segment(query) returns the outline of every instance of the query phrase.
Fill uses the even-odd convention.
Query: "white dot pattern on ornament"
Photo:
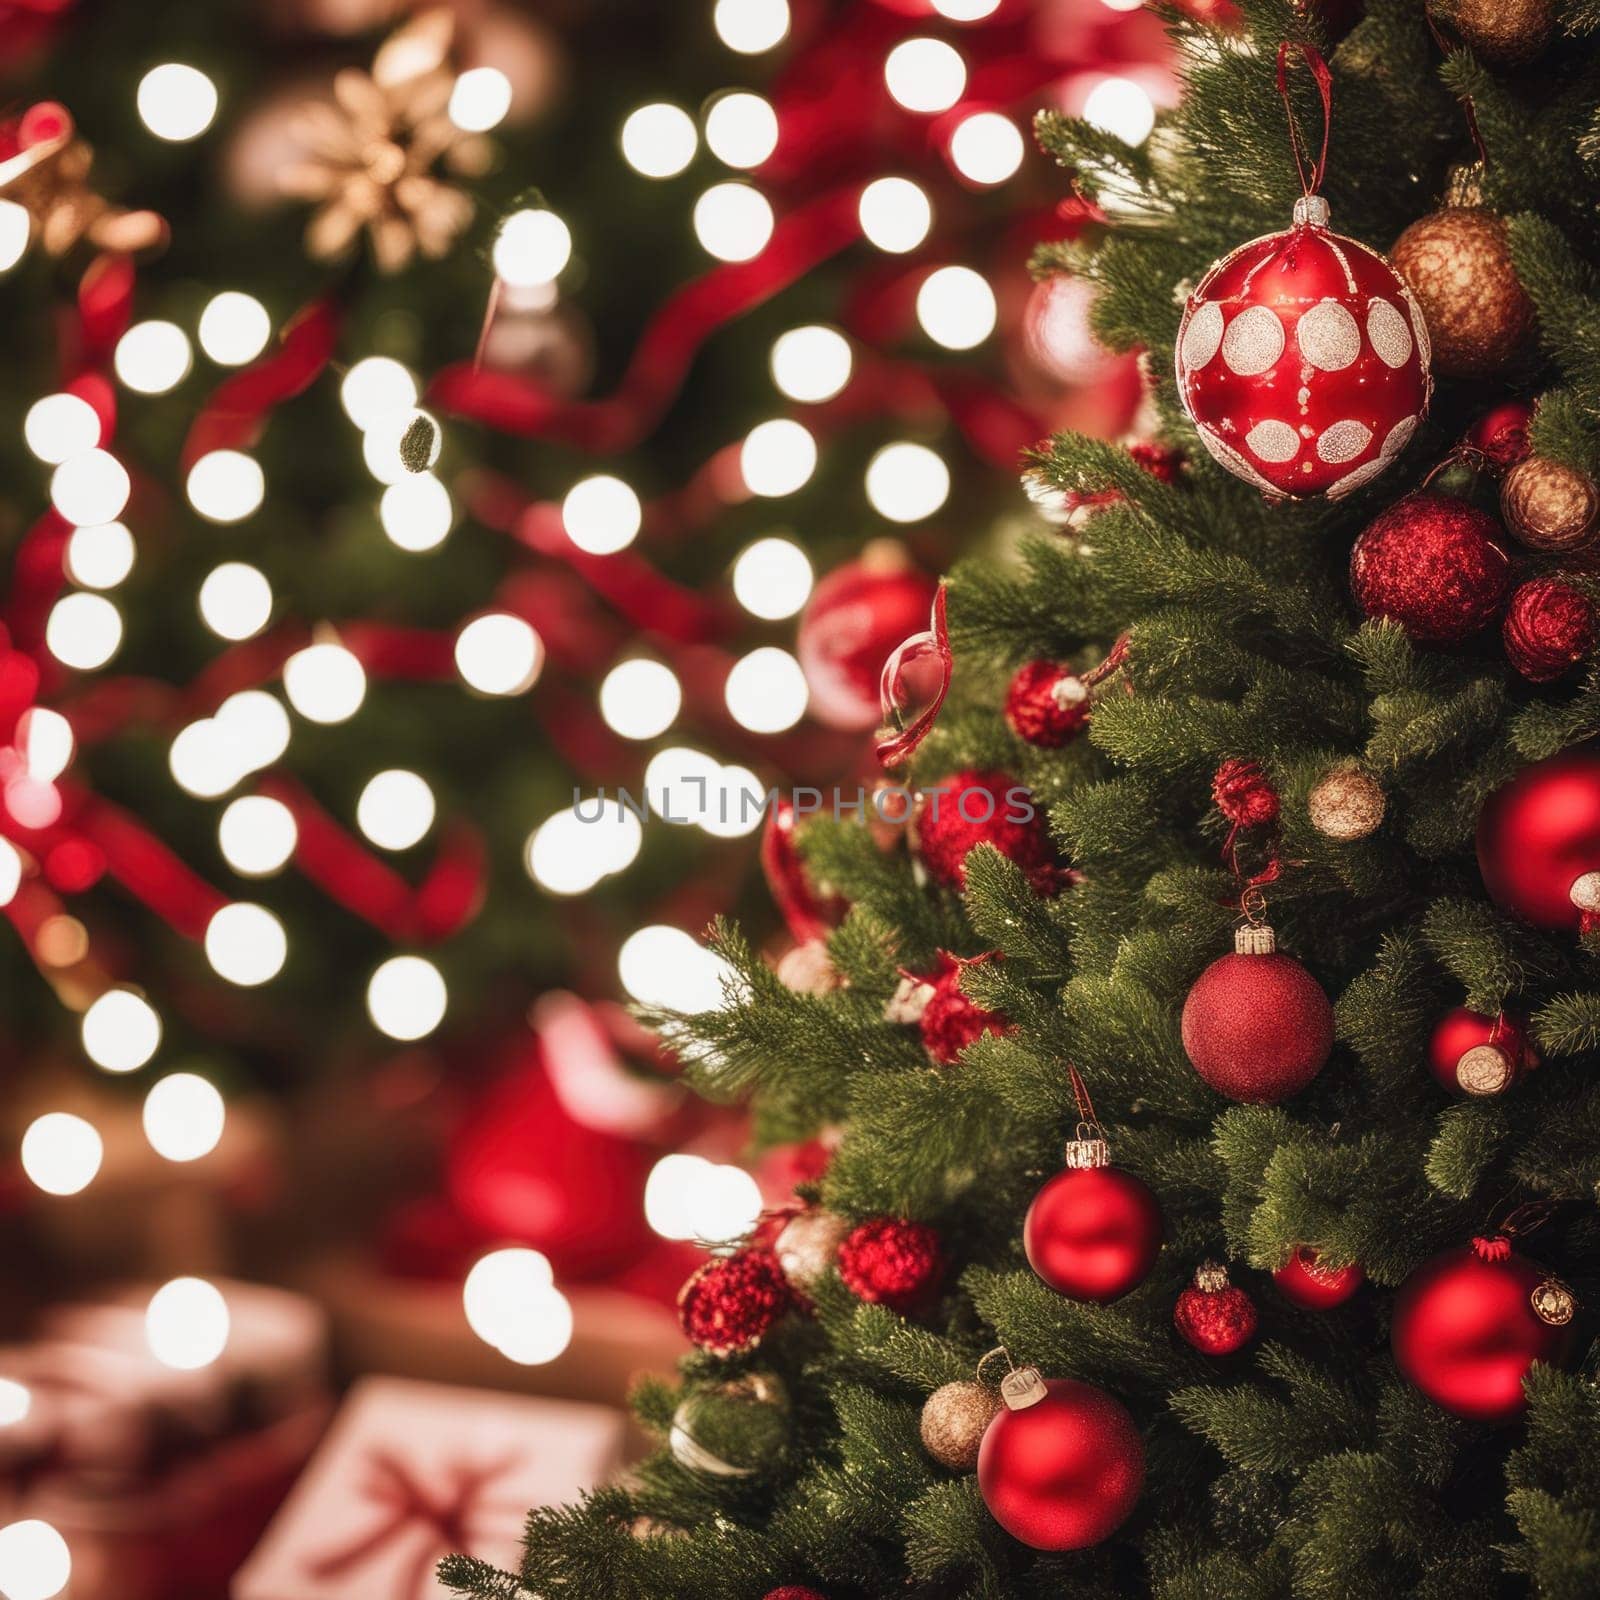
[[[1244,440],[1246,445],[1259,460],[1274,464],[1280,464],[1292,460],[1298,452],[1300,439],[1294,428],[1281,420],[1265,419],[1256,423]]]
[[[1372,430],[1363,423],[1353,420],[1345,420],[1333,424],[1322,433],[1317,442],[1317,454],[1322,461],[1334,466],[1353,460],[1365,450],[1372,437]]]
[[[1284,327],[1277,314],[1267,307],[1258,305],[1247,308],[1228,325],[1222,341],[1223,361],[1231,371],[1240,376],[1258,375],[1274,365],[1282,355],[1285,345]]]
[[[1206,302],[1194,308],[1185,328],[1181,344],[1182,363],[1193,371],[1203,368],[1214,356],[1222,341],[1224,318],[1221,306],[1215,302]]]
[[[1431,339],[1420,304],[1408,286],[1402,284],[1402,291],[1419,351],[1422,365],[1427,376],[1428,390],[1431,397]]]
[[[1207,427],[1197,426],[1197,431],[1203,445],[1218,463],[1269,497],[1281,499],[1283,491],[1264,477],[1240,454]]]
[[[1397,308],[1389,302],[1374,297],[1369,304],[1367,319],[1367,333],[1374,349],[1381,360],[1392,369],[1400,368],[1409,359],[1412,349],[1412,338],[1405,319]]]
[[[1339,371],[1351,365],[1359,356],[1361,340],[1359,327],[1348,309],[1333,299],[1325,299],[1304,313],[1297,324],[1295,337],[1301,352],[1312,366],[1322,371]]]

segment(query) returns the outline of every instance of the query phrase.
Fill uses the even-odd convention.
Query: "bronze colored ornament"
[[[1509,531],[1524,545],[1542,551],[1571,551],[1590,546],[1600,529],[1600,490],[1587,474],[1547,458],[1532,456],[1512,467],[1502,482],[1501,511]]]
[[[1555,27],[1555,7],[1551,0],[1433,0],[1428,9],[1434,19],[1454,32],[1482,61],[1494,66],[1516,66],[1532,61],[1546,50]]]
[[[1307,799],[1308,814],[1314,828],[1326,837],[1343,842],[1362,839],[1374,832],[1384,819],[1386,801],[1383,788],[1369,775],[1354,765],[1334,768],[1312,788]]]
[[[930,1395],[922,1410],[920,1428],[922,1443],[931,1457],[951,1470],[964,1472],[974,1470],[983,1435],[1000,1407],[1000,1396],[991,1387],[975,1381],[956,1381],[944,1385]]]
[[[774,1248],[785,1276],[795,1289],[803,1293],[810,1293],[834,1265],[839,1245],[852,1226],[847,1220],[819,1208],[804,1211],[793,1217],[778,1234]]]

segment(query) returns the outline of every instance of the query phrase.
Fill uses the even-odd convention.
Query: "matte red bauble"
[[[964,968],[974,964],[974,959],[962,960],[941,952],[937,972],[929,981],[931,990],[922,1009],[918,1024],[923,1043],[932,1058],[942,1065],[954,1064],[967,1046],[986,1034],[1005,1032],[1011,1024],[1002,1013],[982,1008],[961,989],[960,978]],[[975,960],[1001,959],[996,954]]]
[[[903,1313],[912,1312],[932,1298],[946,1265],[938,1232],[924,1223],[885,1216],[860,1223],[839,1244],[836,1260],[841,1279],[851,1291],[864,1301],[883,1304]]]
[[[1412,294],[1390,263],[1365,245],[1329,231],[1327,202],[1310,195],[1296,202],[1293,227],[1244,244],[1212,266],[1189,297],[1177,339],[1176,368],[1180,397],[1206,448],[1221,465],[1272,497],[1343,496],[1381,474],[1407,445],[1428,405],[1431,389],[1427,330]]]
[[[1586,592],[1556,576],[1543,576],[1522,583],[1512,594],[1502,628],[1502,641],[1508,663],[1523,677],[1534,683],[1551,682],[1565,675],[1591,654],[1600,635],[1600,619],[1594,602]]]
[[[1028,1261],[1042,1282],[1068,1298],[1104,1304],[1121,1297],[1146,1278],[1161,1248],[1164,1229],[1159,1204],[1149,1187],[1138,1177],[1109,1165],[1109,1148],[1103,1139],[1077,1139],[1067,1146],[1066,1169],[1048,1180],[1035,1196],[1026,1215],[1023,1238]]]
[[[1027,788],[1011,775],[998,770],[978,771],[960,771],[921,789],[914,827],[916,852],[931,876],[940,884],[959,889],[965,886],[967,854],[980,843],[988,843],[1021,868],[1037,891],[1045,895],[1059,888],[1065,877],[1042,814]]]
[[[1292,1302],[1306,1309],[1325,1310],[1343,1303],[1355,1294],[1365,1280],[1364,1270],[1357,1262],[1338,1268],[1323,1267],[1313,1246],[1300,1246],[1272,1275],[1280,1291]]]
[[[1021,667],[1010,681],[1004,707],[1007,722],[1020,738],[1040,748],[1060,748],[1078,736],[1088,722],[1090,710],[1089,690],[1068,665],[1038,659]]]
[[[780,1318],[795,1306],[794,1294],[773,1249],[753,1245],[705,1262],[684,1284],[678,1299],[679,1319],[685,1333],[697,1347],[715,1356],[730,1356],[752,1350]]]
[[[1181,1025],[1183,1047],[1200,1077],[1220,1094],[1239,1102],[1274,1104],[1304,1089],[1318,1074],[1331,1052],[1334,1026],[1332,1008],[1324,990],[1296,959],[1276,951],[1271,928],[1248,927],[1238,930],[1235,953],[1218,958],[1198,977],[1184,1004]]]
[[[1192,1284],[1180,1293],[1174,1307],[1174,1327],[1184,1340],[1205,1355],[1219,1356],[1231,1354],[1244,1346],[1255,1334],[1258,1321],[1255,1305],[1245,1290],[1230,1283],[1226,1270],[1217,1262],[1206,1262],[1197,1270]]]
[[[1405,496],[1374,520],[1357,539],[1351,554],[1350,582],[1353,599],[1367,619],[1394,619],[1413,642],[1432,645],[1457,644],[1478,633],[1499,615],[1510,586],[1511,566],[1497,539],[1501,531],[1495,519],[1458,498],[1425,490]]]
[[[936,586],[933,579],[913,566],[901,546],[887,541],[867,549],[858,559],[834,570],[820,581],[803,610],[797,633],[797,654],[810,692],[809,709],[820,720],[836,728],[862,732],[877,727],[881,719],[880,679],[886,658],[910,635],[927,626]]]
[[[1505,910],[1534,926],[1577,931],[1583,914],[1600,908],[1600,749],[1590,746],[1569,750],[1528,767],[1488,798],[1477,825],[1477,855],[1483,882],[1492,899]]]
[[[1439,1084],[1453,1095],[1492,1096],[1501,1093],[1540,1062],[1520,1023],[1503,1015],[1492,1017],[1458,1006],[1447,1013],[1435,1027],[1429,1042],[1429,1067]]]
[[[1522,1382],[1535,1360],[1559,1365],[1568,1345],[1567,1327],[1576,1309],[1569,1290],[1538,1265],[1513,1252],[1505,1238],[1475,1239],[1471,1246],[1443,1252],[1415,1271],[1399,1289],[1394,1308],[1391,1350],[1402,1375],[1435,1402],[1458,1416],[1494,1423],[1514,1422],[1527,1408]]]
[[[1104,1541],[1128,1518],[1142,1491],[1145,1472],[1145,1446],[1133,1418],[1119,1402],[1096,1386],[1069,1379],[1044,1380],[1034,1367],[1010,1371],[1000,1386],[1004,1403],[984,1434],[976,1467],[980,1491],[991,1514],[1009,1534],[1035,1549],[1058,1551],[1083,1549]]]

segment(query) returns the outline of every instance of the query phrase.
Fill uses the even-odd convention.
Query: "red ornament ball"
[[[1435,1027],[1429,1042],[1429,1067],[1439,1084],[1454,1095],[1482,1096],[1498,1095],[1540,1063],[1520,1023],[1504,1016],[1490,1017],[1459,1006],[1446,1013]]]
[[[1030,1264],[1043,1283],[1070,1299],[1106,1304],[1124,1295],[1145,1279],[1159,1254],[1165,1229],[1156,1196],[1139,1177],[1105,1164],[1097,1151],[1091,1158],[1098,1164],[1072,1165],[1069,1150],[1069,1166],[1043,1184],[1028,1209],[1024,1225],[1024,1246]],[[1104,1141],[1081,1141],[1104,1152]]]
[[[1263,941],[1263,953],[1243,953],[1249,937],[1270,931],[1245,929],[1240,939],[1241,949],[1213,961],[1198,978],[1185,1000],[1181,1022],[1182,1043],[1195,1070],[1212,1089],[1234,1101],[1273,1105],[1304,1089],[1318,1074],[1332,1050],[1333,1010],[1323,989],[1297,960],[1272,949],[1270,939]]]
[[[919,1027],[923,1043],[934,1060],[944,1066],[955,1063],[967,1046],[986,1034],[1006,1032],[1011,1024],[1002,1013],[984,1009],[964,993],[959,982],[962,970],[973,963],[941,953],[937,972],[930,981],[932,991],[921,1013]],[[978,959],[1000,959],[996,956]]]
[[[1477,419],[1467,431],[1466,442],[1481,454],[1492,467],[1502,472],[1526,458],[1531,452],[1529,432],[1533,414],[1533,406],[1526,401],[1508,401],[1492,408]]]
[[[1002,1387],[1005,1404],[987,1428],[979,1452],[977,1472],[980,1491],[991,1514],[1008,1533],[1033,1549],[1057,1551],[1084,1549],[1108,1539],[1132,1512],[1143,1488],[1145,1469],[1144,1443],[1132,1416],[1116,1399],[1091,1384],[1065,1379],[1043,1380],[1033,1368],[1010,1373]]]
[[[1214,775],[1212,785],[1213,801],[1223,816],[1236,827],[1268,826],[1280,817],[1281,803],[1275,788],[1257,762],[1240,759],[1229,759],[1221,764]]]
[[[1005,716],[1013,731],[1028,743],[1041,748],[1060,748],[1078,736],[1090,718],[1089,690],[1068,665],[1041,660],[1026,663],[1011,679],[1005,702]]]
[[[1358,537],[1351,554],[1350,583],[1355,602],[1367,619],[1394,619],[1415,643],[1436,645],[1457,644],[1479,632],[1499,614],[1510,585],[1510,563],[1497,538],[1501,528],[1492,517],[1455,497],[1424,490],[1406,496],[1377,517]]]
[[[1272,1275],[1280,1291],[1293,1303],[1309,1310],[1326,1310],[1342,1304],[1353,1296],[1365,1280],[1364,1269],[1356,1262],[1335,1269],[1323,1266],[1314,1247],[1301,1245]]]
[[[829,1600],[821,1591],[802,1585],[784,1585],[767,1592],[762,1600]]]
[[[1600,748],[1590,746],[1569,750],[1529,766],[1489,798],[1479,815],[1476,840],[1479,870],[1488,893],[1499,906],[1525,922],[1550,929],[1578,931],[1584,914],[1600,908]]]
[[[1344,496],[1382,473],[1405,448],[1427,408],[1431,390],[1428,333],[1412,293],[1388,261],[1365,245],[1327,230],[1327,203],[1315,195],[1297,202],[1294,227],[1247,242],[1212,266],[1189,297],[1177,339],[1176,370],[1181,400],[1206,448],[1223,467],[1273,497]]]
[[[1174,1327],[1182,1338],[1201,1353],[1213,1356],[1231,1355],[1249,1342],[1255,1334],[1258,1321],[1255,1305],[1246,1291],[1230,1282],[1225,1269],[1219,1263],[1209,1262],[1198,1268],[1192,1284],[1180,1293],[1174,1307]]]
[[[899,545],[887,543],[867,549],[858,559],[834,570],[819,582],[802,612],[797,635],[797,653],[809,691],[810,712],[827,725],[856,732],[876,728],[881,720],[880,679],[886,659],[908,636],[927,628],[936,585],[933,579],[913,566]]]
[[[1458,1416],[1491,1423],[1514,1422],[1527,1408],[1522,1382],[1535,1360],[1559,1365],[1568,1345],[1567,1326],[1573,1311],[1571,1296],[1539,1266],[1514,1252],[1505,1238],[1490,1238],[1440,1254],[1415,1271],[1402,1286],[1395,1301],[1391,1348],[1401,1374],[1431,1399]]]
[[[1096,295],[1094,284],[1067,273],[1055,273],[1037,282],[1031,290],[1022,317],[1023,348],[1032,365],[1046,378],[1061,384],[1087,385],[1099,382],[1123,359],[1103,345],[1092,328],[1090,318]]]
[[[793,1291],[772,1248],[754,1245],[704,1263],[685,1283],[678,1297],[679,1319],[685,1333],[697,1347],[715,1356],[729,1356],[752,1350],[794,1303]]]
[[[936,1230],[923,1223],[883,1216],[860,1224],[847,1235],[838,1248],[837,1265],[841,1280],[863,1301],[881,1303],[906,1315],[926,1303],[936,1289],[945,1267],[942,1244]]]
[[[966,769],[920,791],[915,826],[916,851],[930,875],[941,884],[958,889],[965,886],[967,854],[979,844],[989,843],[1020,867],[1038,893],[1050,894],[1066,879],[1042,813],[1027,788],[1005,771]]]
[[[1600,633],[1600,619],[1590,595],[1559,577],[1545,576],[1521,584],[1512,594],[1501,632],[1508,664],[1532,683],[1551,682],[1567,673],[1592,652]]]

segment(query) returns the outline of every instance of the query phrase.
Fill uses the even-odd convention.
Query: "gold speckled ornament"
[[[1432,0],[1427,9],[1435,21],[1453,31],[1483,62],[1500,67],[1524,64],[1539,56],[1549,44],[1555,25],[1555,7],[1552,0]]]
[[[1383,789],[1371,776],[1355,766],[1342,766],[1329,771],[1309,792],[1307,803],[1308,814],[1314,828],[1326,837],[1343,842],[1365,838],[1377,829],[1383,819],[1386,803]]]
[[[928,1397],[921,1414],[920,1431],[924,1447],[936,1461],[954,1471],[970,1471],[975,1467],[983,1435],[1001,1405],[998,1393],[986,1385],[973,1381],[956,1381],[944,1385]]]
[[[1514,466],[1506,475],[1501,488],[1501,512],[1509,530],[1523,545],[1542,551],[1570,551],[1590,546],[1600,531],[1600,490],[1587,474],[1547,458],[1532,455]]]

